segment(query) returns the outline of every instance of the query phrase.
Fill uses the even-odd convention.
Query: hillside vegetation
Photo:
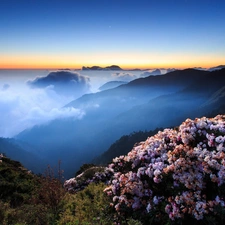
[[[87,225],[100,224],[104,225],[115,224],[140,225],[156,225],[160,224],[183,225],[189,224],[204,225],[217,225],[224,224],[225,216],[225,115],[219,115],[213,118],[205,118],[187,119],[179,126],[173,129],[165,129],[134,145],[132,149],[126,154],[115,157],[109,165],[105,167],[92,164],[82,166],[76,176],[62,183],[62,176],[59,163],[59,170],[55,174],[48,166],[45,175],[39,176],[33,174],[22,166],[20,162],[13,161],[0,153],[0,224],[6,225],[10,224],[25,225],[29,224],[40,225],[70,225],[75,224]]]
[[[11,160],[0,153],[0,224],[3,225],[15,224],[20,225],[30,225],[34,224],[35,225],[56,224],[56,222],[59,217],[60,213],[63,203],[63,197],[65,196],[65,192],[59,179],[54,178],[53,174],[50,168],[47,169],[45,176],[38,176],[32,173],[22,166],[20,162]]]

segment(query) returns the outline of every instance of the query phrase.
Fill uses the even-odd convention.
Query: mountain
[[[225,113],[222,109],[224,109],[224,98],[223,96],[224,92],[225,76],[225,69],[221,69],[204,75],[204,79],[201,79],[197,82],[192,83],[182,90],[168,95],[163,95],[153,99],[141,105],[138,105],[127,111],[122,113],[113,119],[108,126],[106,130],[110,127],[116,133],[122,134],[128,130],[134,131],[136,130],[153,129],[157,127],[169,127],[174,126],[178,124],[188,117],[190,118],[194,118],[198,116],[210,115],[214,111],[213,117],[214,116],[219,113]],[[126,122],[126,118],[129,118],[131,122]],[[156,119],[148,119],[150,118],[158,118]],[[221,109],[220,111],[217,109]]]
[[[200,110],[203,112],[204,111],[208,112],[208,115],[206,115],[211,117],[217,114],[223,114],[225,111],[225,86],[223,86],[223,87],[211,95],[211,96],[205,103],[200,106]]]
[[[152,136],[157,133],[160,129],[156,129],[153,131],[144,131],[134,132],[128,135],[125,135],[123,136],[111,145],[110,148],[98,157],[96,158],[92,161],[94,164],[101,165],[106,165],[111,162],[112,162],[113,158],[114,158],[118,157],[122,155],[126,155],[133,147],[136,144],[146,139],[148,138],[146,137]]]
[[[82,70],[122,70],[119,66],[115,65],[110,65],[112,66],[102,67],[99,66],[85,67],[83,65]]]
[[[110,81],[106,83],[99,87],[98,89],[101,91],[117,87],[123,84],[127,84],[127,82],[121,81]]]
[[[139,105],[142,103],[161,95],[172,93],[181,90],[193,82],[197,82],[198,80],[202,79],[204,75],[209,72],[190,69],[187,69],[182,71],[177,71],[171,72],[165,75],[159,76],[151,76],[144,78],[140,78],[132,81],[125,85],[120,86],[116,88],[92,94],[88,94],[84,95],[80,98],[66,105],[65,107],[83,108],[86,109],[92,104],[98,104],[102,107],[108,107],[112,110],[125,111],[121,108],[129,108],[135,105]],[[107,105],[110,100],[110,106]],[[112,111],[108,112],[112,114]]]
[[[7,157],[9,157],[14,160],[20,161],[24,166],[33,172],[38,173],[42,171],[43,173],[47,166],[47,162],[39,155],[38,154],[37,150],[28,144],[25,143],[11,138],[0,138],[0,153],[4,153]]]
[[[172,71],[164,75],[156,76],[151,76],[134,80],[128,83],[115,88],[106,90],[92,94],[86,94],[66,105],[65,107],[70,107],[79,108],[85,111],[85,115],[81,120],[67,119],[59,119],[40,126],[36,126],[17,135],[16,138],[34,145],[48,161],[51,165],[56,164],[60,159],[65,173],[65,177],[71,176],[83,163],[88,163],[99,155],[106,151],[112,144],[122,136],[136,131],[153,130],[158,127],[170,127],[178,124],[188,117],[202,116],[206,113],[212,113],[213,109],[221,108],[223,102],[219,101],[212,107],[211,103],[204,107],[204,104],[207,103],[211,97],[225,85],[225,69],[214,71],[213,72],[191,69]]]

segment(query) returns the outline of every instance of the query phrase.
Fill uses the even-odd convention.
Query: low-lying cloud
[[[47,87],[44,89],[31,89],[24,85],[20,88],[11,85],[10,88],[4,90],[0,88],[0,109],[1,113],[0,120],[0,137],[12,137],[25,129],[30,128],[35,125],[38,125],[46,123],[55,119],[71,118],[76,119],[81,119],[85,115],[84,111],[80,109],[70,108],[63,108],[64,105],[73,100],[73,98],[71,98],[59,95],[49,87]]]
[[[1,89],[3,91],[5,91],[10,88],[10,85],[8,84],[4,84]]]
[[[67,96],[79,97],[86,93],[90,93],[90,78],[86,76],[80,75],[79,73],[75,73],[67,71],[55,71],[57,72],[52,72],[47,75],[48,76],[42,77],[37,77],[33,80],[29,80],[27,83],[31,88],[35,88],[44,89],[48,88],[54,91],[58,94],[62,95]]]
[[[139,77],[137,77],[137,76],[131,73],[123,72],[115,72],[117,73],[113,73],[112,76],[116,79],[114,80],[121,81],[129,82],[131,81]]]
[[[85,116],[85,112],[91,108],[96,108],[101,107],[100,103],[94,103],[90,105],[87,105],[81,109],[65,108],[63,107],[74,100],[89,92],[91,88],[97,89],[100,84],[113,80],[128,82],[139,77],[139,72],[134,72],[122,71],[118,72],[106,71],[81,71],[77,72],[65,71],[60,71],[54,72],[34,70],[24,71],[17,71],[1,72],[0,81],[0,137],[12,137],[24,130],[32,127],[36,125],[44,124],[55,119],[71,118],[76,119],[81,119]]]
[[[161,75],[162,74],[161,70],[157,69],[152,71],[147,71],[141,74],[140,73],[140,77],[145,77],[152,76],[153,74],[153,76],[157,75]]]
[[[55,119],[64,119],[68,118],[81,119],[85,114],[86,113],[82,110],[73,108],[74,107],[67,108],[63,108],[57,109],[59,108],[54,108],[48,111],[46,111],[38,107],[34,107],[27,113],[26,118],[22,119],[21,122],[26,123],[26,127],[30,127],[36,124],[42,124],[46,123]]]

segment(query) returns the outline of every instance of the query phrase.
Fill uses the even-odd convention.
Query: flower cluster
[[[92,167],[88,169],[74,178],[69,179],[64,182],[64,189],[70,192],[76,192],[82,190],[91,183],[95,182],[95,183],[99,182],[103,182],[108,183],[108,182],[111,178],[113,175],[113,170],[109,168],[105,167]]]
[[[0,163],[2,163],[2,158],[4,157],[2,153],[0,155]]]
[[[129,212],[141,211],[142,213],[149,214],[153,213],[162,208],[165,216],[172,220],[181,219],[188,216],[197,220],[201,220],[207,215],[215,213],[215,208],[224,207],[225,188],[225,116],[219,115],[214,118],[202,118],[193,120],[188,119],[184,122],[176,129],[167,129],[149,138],[145,141],[134,147],[126,156],[122,156],[115,158],[109,168],[114,170],[114,175],[109,186],[104,190],[108,195],[112,196],[112,202],[111,204],[119,215]]]

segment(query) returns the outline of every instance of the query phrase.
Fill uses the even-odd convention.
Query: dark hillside
[[[15,224],[26,224],[39,225],[56,224],[56,222],[59,217],[59,213],[63,206],[62,198],[65,196],[65,192],[59,179],[55,179],[51,170],[51,168],[49,168],[44,176],[38,176],[32,173],[22,166],[20,162],[12,160],[0,154],[0,224],[4,225]]]
[[[16,161],[14,161],[6,157],[1,157],[0,168],[0,200],[5,202],[9,202],[12,207],[16,207],[29,200],[29,197],[36,187],[37,183],[37,181],[34,176],[28,170],[24,168],[20,162]]]

